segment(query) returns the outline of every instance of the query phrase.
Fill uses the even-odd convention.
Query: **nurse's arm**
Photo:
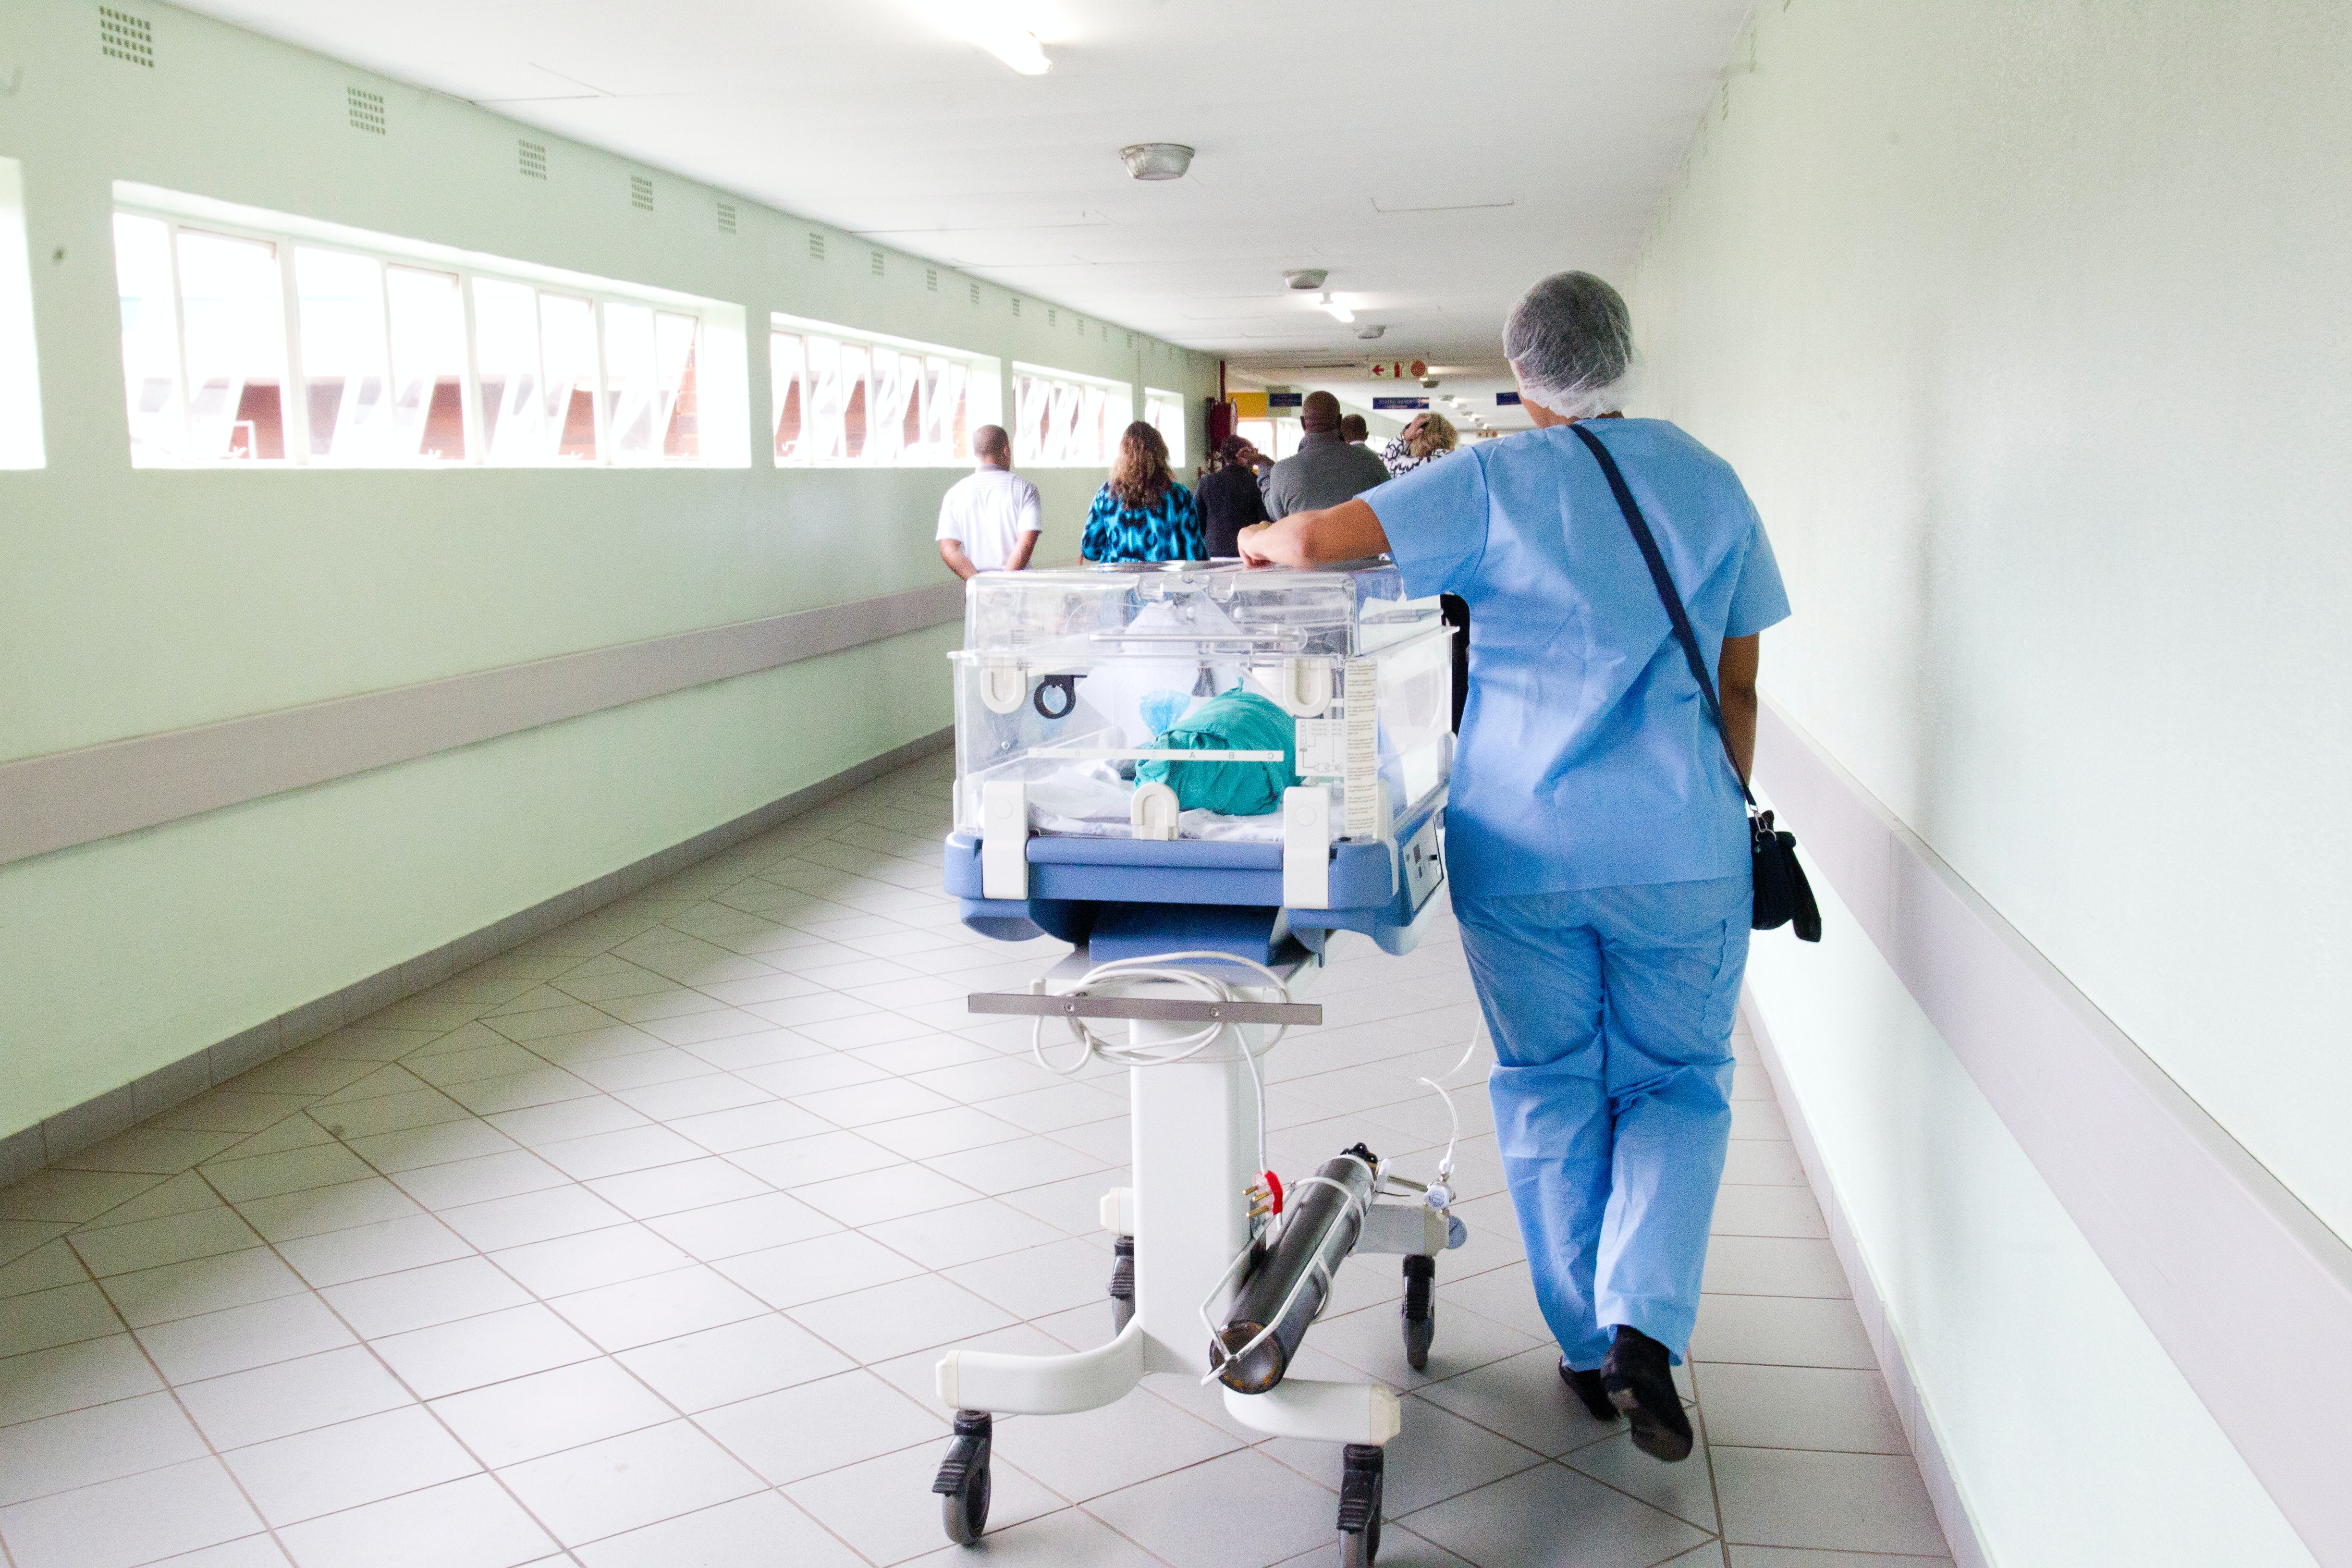
[[[1336,562],[1365,559],[1387,552],[1391,545],[1375,510],[1360,499],[1352,499],[1335,507],[1293,513],[1274,522],[1251,526],[1240,531],[1238,547],[1244,561],[1251,565],[1313,566]]]
[[[1757,679],[1760,658],[1760,634],[1723,640],[1717,678],[1720,706],[1732,753],[1743,783],[1748,779],[1752,771],[1759,708]]]

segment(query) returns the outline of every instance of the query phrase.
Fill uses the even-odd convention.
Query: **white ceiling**
[[[1383,355],[1496,372],[1501,316],[1528,282],[1564,267],[1622,274],[1713,93],[1752,0],[1486,0],[1475,7],[1292,0],[179,0],[189,7],[916,253],[1181,344],[1266,367]],[[1052,71],[1023,78],[953,34],[950,16],[998,3],[1046,42]],[[1184,181],[1144,184],[1127,178],[1116,150],[1138,140],[1189,142],[1199,155]],[[1372,345],[1282,286],[1283,269],[1328,268],[1329,289],[1388,334]]]

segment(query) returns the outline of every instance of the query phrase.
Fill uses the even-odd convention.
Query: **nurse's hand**
[[[1271,559],[1254,548],[1273,525],[1268,521],[1246,526],[1237,532],[1237,550],[1245,565],[1261,566],[1274,563]]]
[[[1389,552],[1389,542],[1373,509],[1359,497],[1329,509],[1295,512],[1272,523],[1255,525],[1239,531],[1237,546],[1244,562],[1252,565],[1279,565],[1306,568],[1335,562],[1366,559]]]

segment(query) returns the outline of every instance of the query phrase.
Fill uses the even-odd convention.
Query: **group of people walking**
[[[1363,417],[1341,415],[1336,397],[1319,390],[1303,399],[1300,449],[1289,458],[1273,462],[1240,435],[1226,437],[1218,451],[1219,465],[1201,479],[1197,492],[1175,479],[1166,441],[1156,427],[1139,419],[1125,428],[1109,476],[1090,505],[1080,552],[1091,563],[1237,559],[1241,530],[1298,511],[1337,505],[1458,447],[1458,432],[1442,415],[1422,414],[1376,457],[1369,448]],[[989,570],[1020,570],[1027,565],[1043,525],[1036,487],[1011,471],[1011,442],[1003,428],[988,425],[974,434],[975,474],[951,488],[942,504],[937,538],[944,562],[962,578]]]
[[[1496,1058],[1488,1081],[1500,1154],[1527,1252],[1534,1297],[1558,1344],[1564,1394],[1600,1420],[1627,1419],[1634,1447],[1668,1462],[1688,1456],[1695,1438],[1671,1372],[1689,1348],[1731,1118],[1731,1032],[1752,921],[1751,837],[1742,797],[1756,743],[1760,633],[1790,612],[1762,521],[1729,466],[1669,421],[1623,416],[1633,342],[1625,301],[1602,279],[1571,271],[1538,282],[1508,317],[1502,344],[1534,428],[1436,461],[1457,443],[1443,419],[1425,415],[1390,445],[1386,461],[1343,439],[1337,401],[1319,392],[1305,400],[1302,447],[1258,479],[1247,445],[1230,443],[1197,497],[1172,478],[1158,432],[1135,424],[1087,521],[1084,553],[1098,562],[1238,556],[1246,565],[1308,568],[1388,555],[1411,595],[1446,595],[1466,618],[1468,655],[1443,848],[1453,910]],[[1035,541],[1035,499],[983,472],[956,514],[986,515],[1024,561]],[[974,531],[942,515],[942,553],[972,563]]]

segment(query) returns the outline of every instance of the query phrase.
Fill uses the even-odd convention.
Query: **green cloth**
[[[1164,783],[1175,791],[1181,809],[1204,809],[1230,816],[1246,816],[1270,814],[1281,808],[1284,789],[1297,784],[1295,721],[1273,701],[1238,688],[1211,700],[1152,742],[1152,750],[1193,750],[1280,751],[1281,762],[1205,763],[1147,760],[1136,767],[1137,784]]]

